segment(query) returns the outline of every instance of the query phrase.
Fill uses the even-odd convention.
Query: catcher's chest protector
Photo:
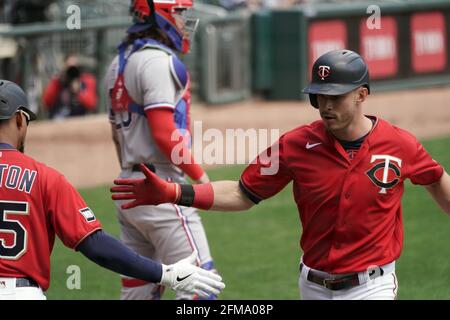
[[[134,43],[130,53],[126,55],[128,45],[124,42],[118,47],[119,51],[119,66],[118,75],[111,93],[111,101],[113,112],[134,112],[145,116],[144,106],[137,104],[130,96],[125,86],[124,71],[129,58],[134,53],[146,48],[151,48],[161,50],[169,54],[170,58],[170,67],[172,75],[176,83],[184,92],[180,99],[176,102],[176,106],[174,114],[174,121],[178,129],[189,131],[190,123],[189,115],[190,103],[190,81],[187,69],[184,64],[171,49],[156,40],[150,39],[137,39]]]

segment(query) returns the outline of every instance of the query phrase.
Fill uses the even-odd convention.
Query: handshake
[[[113,182],[117,185],[111,188],[112,196],[112,200],[129,200],[121,205],[122,209],[129,209],[137,206],[146,205],[156,205],[164,203],[176,203],[181,193],[180,184],[168,182],[162,179],[149,170],[145,165],[141,164],[140,169],[145,174],[145,179],[117,179]],[[191,294],[195,294],[202,298],[205,298],[211,295],[218,295],[225,286],[220,276],[212,272],[200,268],[194,265],[198,254],[194,251],[190,256],[171,265],[162,265],[163,269],[162,276],[160,283],[177,291]]]

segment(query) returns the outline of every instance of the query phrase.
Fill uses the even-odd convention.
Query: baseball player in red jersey
[[[196,183],[210,182],[201,166],[194,161],[187,143],[182,156],[190,158],[190,163],[178,163],[172,156],[172,149],[180,142],[172,140],[175,134],[189,138],[190,83],[188,70],[178,57],[178,53],[187,53],[189,49],[189,30],[194,31],[198,20],[186,18],[187,10],[193,5],[192,0],[134,0],[131,5],[131,11],[135,18],[135,23],[127,31],[127,37],[118,49],[119,53],[112,62],[106,76],[106,92],[108,92],[108,108],[113,136],[121,168],[120,178],[142,178],[138,163],[144,162],[160,177],[166,180],[185,184],[187,175]],[[204,229],[196,209],[169,204],[139,207],[132,210],[121,210],[121,201],[116,201],[121,232],[121,241],[144,256],[168,263],[176,261],[194,251],[198,252],[198,265],[207,270],[215,270]],[[160,299],[165,289],[161,286],[127,277],[122,277],[121,300],[153,300]],[[195,296],[187,296],[180,293],[176,299],[195,299]]]
[[[113,271],[145,280],[163,284],[182,292],[204,296],[218,294],[223,287],[220,276],[195,266],[196,252],[187,258],[172,265],[166,266],[138,255],[120,242],[101,230],[101,224],[78,193],[61,174],[23,154],[28,122],[37,118],[27,107],[27,99],[22,89],[14,83],[0,79],[0,300],[45,299],[43,292],[48,289],[50,281],[50,256],[56,235],[60,238],[64,245],[80,252],[94,262]]]
[[[193,206],[198,208],[227,211],[244,210],[276,194],[292,181],[294,198],[298,208],[303,230],[300,245],[304,252],[300,264],[299,285],[302,299],[395,299],[398,287],[395,271],[395,262],[400,256],[403,244],[403,233],[401,200],[404,189],[404,181],[409,178],[412,183],[423,185],[446,213],[450,215],[450,178],[443,168],[431,157],[413,135],[375,116],[365,115],[362,106],[370,91],[369,72],[366,64],[357,53],[347,50],[339,50],[326,53],[317,59],[312,69],[311,84],[303,91],[309,94],[311,104],[320,111],[321,120],[294,129],[281,136],[279,140],[245,169],[239,181],[220,181],[191,187],[163,181],[144,168],[147,180],[119,180],[115,182],[118,186],[112,188],[113,198],[134,200],[123,205],[127,208],[142,204],[170,202]],[[266,171],[275,164],[276,172]]]

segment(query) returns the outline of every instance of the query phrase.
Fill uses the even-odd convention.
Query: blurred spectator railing
[[[250,79],[251,71],[250,56],[249,15],[245,13],[241,12],[221,18],[212,19],[202,25],[198,33],[199,40],[198,44],[200,50],[196,57],[201,63],[200,92],[202,99],[209,103],[224,103],[231,102],[243,99],[250,95]]]
[[[17,25],[0,24],[0,42],[4,45],[7,41],[17,44],[14,56],[3,59],[0,55],[0,77],[17,82],[27,90],[31,108],[38,113],[40,118],[46,117],[44,109],[40,107],[43,89],[53,75],[59,71],[64,57],[71,52],[80,56],[80,61],[86,70],[95,74],[98,81],[99,105],[97,111],[105,111],[105,94],[102,87],[104,75],[110,62],[116,54],[116,47],[125,36],[125,30],[132,23],[129,16],[80,20],[82,29],[69,30],[66,21]],[[199,98],[209,103],[221,103],[242,99],[250,94],[249,79],[250,71],[249,56],[249,48],[248,15],[241,13],[228,13],[222,8],[210,5],[196,4],[194,14],[200,17],[201,21],[191,53],[184,58],[190,68],[194,98]]]
[[[94,73],[99,81],[99,94],[102,89],[101,84],[108,64],[115,54],[115,48],[124,35],[126,26],[132,21],[129,17],[114,17],[107,19],[82,20],[81,29],[69,30],[65,22],[27,24],[10,26],[5,24],[0,30],[0,37],[15,40],[17,44],[17,54],[8,60],[9,67],[7,73],[0,74],[2,77],[20,83],[27,91],[31,109],[39,113],[40,118],[45,117],[45,112],[39,107],[44,86],[49,82],[50,78],[60,70],[64,56],[70,53],[78,54],[81,58],[81,63],[85,69]],[[98,110],[105,110],[103,93],[101,97]]]

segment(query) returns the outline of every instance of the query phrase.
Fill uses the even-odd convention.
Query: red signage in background
[[[412,46],[411,55],[412,67],[415,73],[419,73],[439,71],[443,71],[446,67],[447,62],[446,41],[446,32],[445,19],[443,13],[439,12],[429,12],[425,13],[416,13],[411,16],[411,42]]]
[[[397,26],[395,18],[387,16],[388,17],[381,17],[379,29],[376,28],[370,29],[366,23],[367,19],[365,18],[360,21],[360,53],[368,65],[371,79],[391,77],[397,75],[398,65],[398,57],[397,36],[398,38]]]
[[[329,51],[340,49],[345,49],[347,46],[347,29],[344,20],[330,20],[328,21],[322,21],[312,22],[309,27],[308,37],[309,41],[309,69],[310,71],[316,59],[323,54]]]

